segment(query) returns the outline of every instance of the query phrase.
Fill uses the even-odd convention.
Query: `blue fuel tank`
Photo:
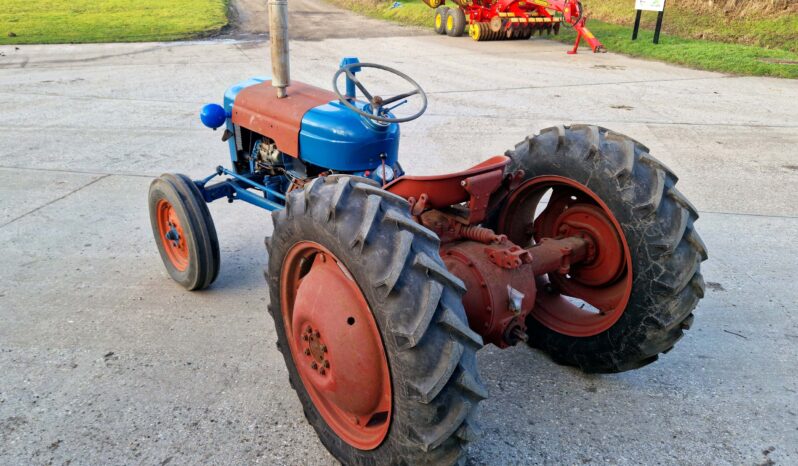
[[[397,162],[400,136],[399,124],[381,124],[365,118],[357,114],[338,101],[331,102],[312,108],[303,116],[299,137],[300,160],[337,171],[354,172],[374,169],[383,163],[383,157],[387,166],[393,166]],[[363,103],[357,102],[357,106],[362,107]]]

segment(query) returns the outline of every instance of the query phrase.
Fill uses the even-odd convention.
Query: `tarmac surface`
[[[167,277],[152,239],[146,204],[148,183],[161,172],[179,171],[199,179],[230,160],[219,133],[202,128],[196,113],[204,102],[219,102],[228,85],[270,72],[267,43],[257,32],[237,31],[226,39],[166,44],[118,44],[0,47],[0,384],[0,464],[335,464],[306,422],[288,380],[266,305],[270,298],[261,273],[267,259],[261,240],[272,231],[270,216],[246,204],[211,203],[222,250],[221,274],[210,290],[188,294]],[[698,308],[694,325],[675,349],[645,369],[614,375],[588,375],[555,364],[527,347],[481,349],[478,364],[491,396],[480,407],[483,437],[469,447],[470,464],[798,464],[798,286],[798,203],[794,202],[798,180],[798,81],[728,76],[606,54],[566,55],[567,45],[544,40],[477,43],[364,19],[313,0],[291,1],[293,29],[303,17],[330,18],[349,27],[327,35],[326,21],[292,30],[292,79],[328,88],[340,58],[348,55],[398,68],[416,79],[430,94],[428,114],[403,126],[402,159],[406,170],[421,175],[467,168],[554,124],[583,122],[609,127],[638,139],[680,176],[679,188],[702,213],[697,228],[708,246],[710,258],[703,266],[708,292]]]

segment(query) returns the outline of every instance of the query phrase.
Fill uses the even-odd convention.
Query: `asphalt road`
[[[211,204],[223,252],[220,279],[206,292],[186,293],[168,279],[151,238],[145,197],[152,177],[168,170],[203,177],[229,157],[219,135],[202,127],[196,115],[201,104],[220,100],[227,85],[270,71],[265,41],[240,30],[227,39],[185,43],[0,47],[0,447],[1,464],[334,464],[303,417],[275,344],[274,325],[265,311],[269,296],[261,272],[266,261],[261,239],[271,231],[270,216],[246,205]],[[346,24],[350,33],[318,34],[325,20],[306,34],[293,29],[292,78],[327,88],[340,56],[349,55],[399,68],[417,79],[430,95],[428,114],[403,126],[402,163],[413,173],[430,174],[468,167],[555,123],[584,122],[610,127],[642,141],[681,177],[679,187],[702,212],[697,227],[711,251],[703,270],[708,286],[692,329],[670,354],[642,370],[615,375],[587,375],[554,364],[525,346],[502,351],[489,347],[479,353],[479,366],[492,396],[480,406],[484,436],[468,450],[471,464],[798,464],[798,289],[794,284],[798,269],[798,205],[794,202],[798,180],[798,81],[738,77],[691,70],[609,54],[566,56],[567,45],[547,41],[476,43],[368,21],[311,0],[291,1],[293,25],[305,11]],[[362,39],[361,31],[382,32]]]

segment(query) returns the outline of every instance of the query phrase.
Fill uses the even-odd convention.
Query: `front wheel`
[[[475,353],[482,344],[481,338],[469,329],[461,300],[463,283],[447,271],[439,255],[439,240],[435,234],[411,219],[408,202],[360,178],[335,175],[317,179],[303,189],[290,192],[286,209],[273,213],[274,232],[267,244],[269,251],[268,279],[271,299],[269,311],[274,319],[279,348],[285,359],[291,384],[296,391],[307,419],[327,449],[344,465],[453,464],[462,460],[466,443],[474,438],[476,431],[473,418],[478,402],[487,396],[477,372]]]
[[[588,260],[573,266],[567,273],[553,273],[539,279],[539,292],[534,309],[528,319],[529,344],[546,352],[556,361],[592,372],[616,372],[637,368],[655,361],[659,354],[669,351],[693,321],[692,311],[705,293],[699,264],[707,258],[706,248],[693,226],[698,212],[675,187],[677,178],[670,170],[648,153],[648,149],[630,138],[600,127],[580,126],[547,128],[540,135],[522,142],[506,154],[513,159],[507,171],[524,170],[523,182],[505,200],[495,227],[518,244],[527,246],[552,238],[577,235],[587,239],[591,253]]]
[[[160,255],[169,274],[175,281],[190,291],[207,288],[216,278],[219,270],[220,257],[219,246],[215,228],[207,206],[198,188],[188,177],[178,174],[164,174],[154,180],[150,186],[148,200],[152,230]]]

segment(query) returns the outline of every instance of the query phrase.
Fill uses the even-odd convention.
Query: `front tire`
[[[617,372],[637,368],[655,361],[659,354],[670,350],[692,323],[692,311],[704,294],[704,284],[699,266],[707,257],[706,248],[694,228],[698,212],[675,187],[677,178],[669,169],[649,154],[647,148],[630,138],[600,127],[577,125],[544,129],[539,136],[527,139],[506,154],[512,158],[508,173],[523,169],[525,182],[516,191],[533,187],[548,188],[552,194],[547,207],[537,214],[533,211],[541,197],[535,193],[511,193],[503,208],[496,228],[520,245],[558,235],[554,220],[537,218],[549,212],[559,219],[576,215],[588,216],[603,209],[618,227],[617,232],[622,244],[616,242],[614,256],[625,255],[620,250],[624,246],[628,266],[616,261],[611,274],[605,264],[585,273],[581,284],[572,285],[580,271],[552,279],[554,286],[538,291],[542,300],[572,288],[596,294],[599,282],[610,289],[619,308],[592,316],[593,326],[584,323],[592,318],[572,310],[570,323],[566,318],[532,312],[527,322],[530,344],[546,352],[557,362],[578,367],[589,372]],[[565,196],[556,197],[558,181],[566,185]],[[624,278],[629,280],[625,300],[621,294]]]
[[[436,235],[411,219],[407,202],[361,178],[335,175],[315,180],[303,190],[289,193],[286,209],[274,213],[274,234],[266,243],[269,250],[268,280],[271,299],[269,311],[274,319],[279,348],[285,359],[291,384],[300,399],[306,417],[325,446],[344,465],[399,464],[455,464],[463,458],[465,444],[476,436],[476,426],[473,419],[478,402],[488,396],[477,372],[475,354],[483,340],[468,327],[461,299],[463,283],[447,271],[439,255],[439,240]],[[321,393],[328,373],[317,376],[325,361],[313,368],[314,347],[304,349],[295,331],[310,328],[310,336],[325,339],[323,354],[337,354],[340,362],[331,361],[329,370],[348,365],[347,359],[363,358],[363,352],[382,355],[377,362],[370,358],[358,377],[374,381],[363,385],[362,380],[336,381],[336,389]],[[357,314],[365,317],[337,315],[332,296],[353,283],[365,303]],[[362,408],[352,406],[352,399],[370,399],[385,414],[351,415]],[[379,335],[379,344],[367,336],[350,336],[349,330],[368,320]],[[384,365],[390,368],[389,386],[375,393],[373,385],[381,383]],[[389,394],[390,405],[383,405],[379,394]],[[330,257],[340,266],[323,268]],[[311,294],[330,300],[307,300]],[[330,319],[351,322],[351,328]],[[316,302],[325,312],[316,315]]]
[[[197,186],[186,175],[176,174],[163,174],[151,183],[148,198],[150,218],[153,234],[161,257],[170,276],[189,291],[199,290],[208,287],[216,278],[219,272],[220,254],[216,230],[208,208]]]

